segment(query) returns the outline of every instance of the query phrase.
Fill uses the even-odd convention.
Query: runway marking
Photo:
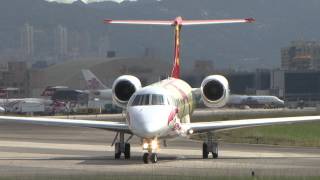
[[[65,171],[69,174],[94,174],[98,173],[115,174],[141,174],[145,175],[150,174],[164,174],[179,175],[184,174],[196,176],[206,174],[215,175],[219,174],[223,175],[231,172],[235,175],[245,175],[252,170],[253,166],[259,172],[264,172],[267,174],[287,174],[298,173],[299,176],[304,173],[308,175],[313,174],[319,175],[318,165],[320,154],[294,153],[280,152],[269,150],[255,150],[251,151],[221,150],[221,159],[214,160],[210,159],[206,160],[201,159],[201,149],[187,149],[184,147],[167,148],[161,150],[159,164],[151,165],[146,165],[142,163],[140,155],[132,155],[133,159],[127,160],[113,160],[113,152],[114,148],[106,145],[47,143],[19,141],[0,141],[0,175],[9,174],[17,175],[18,172],[22,174],[25,172],[33,174],[37,174],[41,173],[48,174],[60,174]],[[60,150],[74,150],[77,155],[58,153],[51,154],[47,149]],[[133,151],[142,154],[140,146],[134,146]],[[77,151],[89,150],[94,152],[89,154],[85,152],[77,153]],[[15,148],[20,151],[24,149],[29,152],[14,152]],[[40,153],[32,152],[34,149],[44,151]],[[199,158],[192,158],[187,156],[195,155]],[[272,159],[272,157],[279,158],[280,159]],[[295,157],[304,157],[295,159]],[[11,147],[12,152],[9,152]]]
[[[115,148],[107,145],[99,145],[77,144],[69,144],[47,143],[34,142],[18,141],[0,141],[0,147],[22,148],[45,149],[64,150],[85,151],[108,152],[113,152]],[[220,157],[252,157],[261,158],[276,157],[274,158],[281,157],[291,157],[320,158],[320,154],[310,153],[302,153],[282,152],[262,151],[256,152],[258,151],[248,151],[224,150],[220,152]],[[171,148],[160,149],[160,154],[174,155],[185,156],[201,156],[201,149],[193,149]],[[131,148],[132,152],[142,153],[141,147],[137,146]],[[29,156],[31,153],[16,153],[19,154],[25,154]],[[6,156],[2,151],[0,157]],[[42,156],[39,154],[35,153],[31,155]],[[54,156],[58,156],[55,153]],[[11,151],[7,153],[12,153]],[[45,156],[47,154],[42,154]]]

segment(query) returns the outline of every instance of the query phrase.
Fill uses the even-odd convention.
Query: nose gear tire
[[[146,164],[150,163],[149,162],[149,153],[144,153],[143,158],[143,162]]]
[[[152,153],[150,159],[151,157],[151,162],[153,163],[157,163],[158,159],[158,158],[156,153]]]

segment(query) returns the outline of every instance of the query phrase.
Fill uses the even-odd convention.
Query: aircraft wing
[[[185,128],[189,130],[193,130],[194,133],[200,133],[212,131],[214,132],[240,128],[253,127],[270,125],[283,124],[288,124],[299,123],[316,121],[320,121],[320,116],[303,116],[299,117],[290,117],[272,118],[250,119],[242,120],[238,120],[216,121],[212,122],[194,123],[184,124]]]
[[[213,20],[184,20],[182,21],[182,25],[197,25],[214,24],[223,24],[240,23],[251,23],[255,21],[256,20],[252,18],[249,18],[245,19],[229,19]]]
[[[49,125],[59,126],[80,127],[94,128],[112,131],[131,133],[127,124],[125,123],[116,122],[104,121],[84,120],[68,119],[59,119],[51,118],[31,117],[25,117],[5,116],[0,116],[0,122],[15,122],[28,124]]]

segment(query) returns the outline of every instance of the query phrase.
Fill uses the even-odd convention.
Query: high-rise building
[[[55,29],[54,33],[54,37],[55,53],[59,56],[57,57],[63,58],[67,56],[68,54],[68,32],[67,28],[60,25]]]
[[[281,49],[281,61],[282,69],[287,70],[320,70],[320,42],[310,41],[295,41],[291,42],[290,46]]]
[[[21,49],[24,57],[27,58],[33,57],[34,53],[34,27],[26,23],[21,30]]]
[[[99,57],[107,57],[108,55],[109,50],[110,52],[110,45],[109,38],[107,35],[102,37],[99,40]]]
[[[92,56],[92,40],[90,32],[86,31],[72,31],[69,36],[70,44],[69,42],[71,53],[73,58],[84,57],[90,57],[91,54]]]

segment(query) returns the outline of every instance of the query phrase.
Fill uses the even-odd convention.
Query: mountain
[[[108,33],[112,49],[115,49],[120,56],[140,56],[148,46],[156,55],[163,57],[170,63],[172,55],[173,36],[171,28],[167,27],[130,26],[121,25],[107,26],[102,23],[104,18],[125,19],[172,19],[177,16],[182,16],[187,19],[209,19],[254,17],[258,21],[253,24],[218,25],[193,27],[184,27],[182,33],[182,58],[190,65],[194,59],[206,59],[213,60],[216,66],[221,67],[259,68],[266,67],[277,67],[280,63],[280,48],[286,46],[293,40],[319,40],[320,24],[318,23],[320,1],[316,0],[301,1],[297,0],[226,0],[222,1],[214,0],[203,0],[199,1],[189,0],[164,0],[160,1],[154,0],[125,1],[118,3],[109,1],[85,4],[80,2],[76,2],[72,4],[62,4],[40,0],[0,0],[0,53],[7,49],[19,47],[20,29],[26,22],[43,31],[50,31],[60,24],[68,28],[69,34],[73,32],[87,32],[91,38],[90,50],[94,52],[98,49],[97,41]],[[50,43],[43,43],[50,49]]]

